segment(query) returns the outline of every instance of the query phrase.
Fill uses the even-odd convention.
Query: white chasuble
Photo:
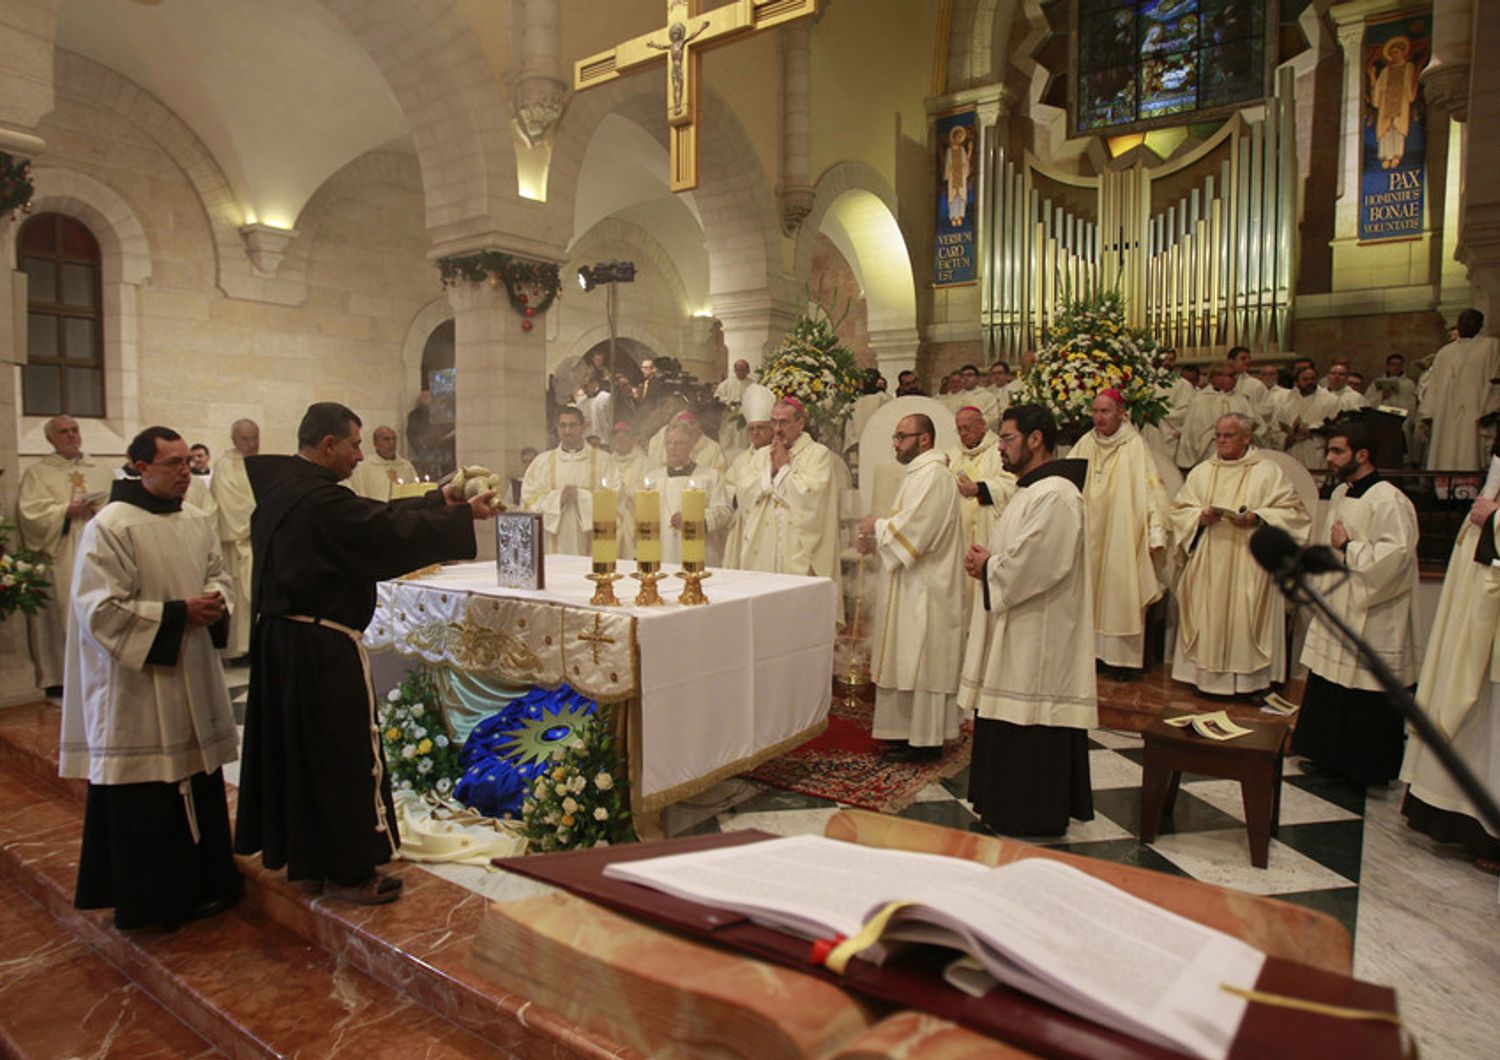
[[[741,536],[741,568],[839,579],[838,525],[840,501],[832,451],[803,432],[791,446],[788,463],[772,474],[770,445],[754,452],[752,470],[738,495],[740,517],[744,524]]]
[[[398,483],[416,482],[418,477],[415,468],[409,460],[399,457],[388,460],[376,454],[367,454],[344,484],[357,495],[384,503],[390,501],[393,487]]]
[[[20,483],[17,507],[17,524],[21,546],[39,553],[48,566],[49,594],[47,604],[27,621],[38,688],[64,685],[64,661],[68,611],[76,549],[89,519],[69,519],[67,509],[74,500],[91,496],[90,516],[105,505],[112,479],[110,469],[84,455],[72,461],[52,452],[27,469]]]
[[[586,444],[575,450],[556,448],[539,454],[526,469],[522,485],[522,505],[526,510],[542,514],[546,553],[590,555],[592,540],[592,489],[601,483],[601,472],[607,467],[613,471],[613,458]],[[576,488],[565,500],[563,489],[569,485]]]
[[[1217,422],[1222,416],[1235,413],[1247,416],[1255,423],[1254,431],[1257,436],[1262,433],[1263,425],[1250,402],[1245,396],[1234,391],[1221,392],[1209,387],[1196,392],[1189,403],[1182,421],[1175,460],[1179,468],[1189,468],[1210,457],[1214,451],[1214,433]]]
[[[1094,429],[1085,434],[1069,454],[1071,458],[1089,460],[1084,497],[1088,520],[1088,544],[1094,599],[1095,657],[1109,665],[1140,668],[1144,661],[1145,610],[1163,594],[1156,563],[1163,555],[1168,539],[1166,524],[1169,502],[1152,455],[1140,433],[1130,423],[1123,423],[1112,436],[1102,437]]]
[[[706,566],[723,567],[724,542],[733,514],[729,494],[719,473],[709,469],[694,467],[690,473],[671,474],[665,465],[650,470],[645,476],[660,493],[660,531],[662,563],[681,563],[681,528],[671,526],[672,517],[681,513],[683,493],[689,488],[699,488],[705,495]]]
[[[249,650],[251,627],[250,607],[253,582],[253,560],[250,533],[251,519],[256,503],[244,466],[244,455],[231,451],[217,461],[211,484],[211,492],[216,505],[216,524],[225,563],[233,579],[236,598],[242,605],[231,610],[230,632],[225,654],[231,658],[246,655]]]
[[[1350,575],[1315,575],[1314,587],[1325,593],[1331,608],[1368,641],[1404,687],[1413,684],[1417,675],[1415,596],[1418,579],[1417,544],[1419,533],[1415,508],[1404,493],[1376,473],[1352,485],[1341,483],[1333,492],[1321,544],[1328,544],[1332,525],[1341,521],[1350,535],[1343,557]],[[1356,652],[1321,622],[1314,621],[1308,631],[1300,661],[1314,672],[1341,687],[1375,691],[1382,689],[1372,673],[1362,665]]]
[[[958,517],[960,496],[945,453],[930,449],[909,463],[889,517],[875,520],[874,537],[881,581],[875,597],[871,638],[871,676],[878,690],[871,734],[878,739],[906,740],[916,746],[936,746],[958,737],[961,717],[956,701],[962,656],[963,582],[967,580],[961,563],[966,545]]]
[[[1268,574],[1252,557],[1248,544],[1254,528],[1240,528],[1224,518],[1210,526],[1200,526],[1201,511],[1206,508],[1252,512],[1264,522],[1288,531],[1300,544],[1305,543],[1311,520],[1293,485],[1280,468],[1252,447],[1242,459],[1228,462],[1216,456],[1193,469],[1175,499],[1170,514],[1173,539],[1184,565],[1178,582],[1179,624],[1172,676],[1212,694],[1258,691],[1286,677],[1285,602]]]
[[[724,567],[736,569],[742,568],[742,540],[745,523],[745,509],[749,498],[758,495],[755,459],[759,449],[746,449],[737,454],[731,462],[724,476],[724,483],[732,510],[731,524],[727,532],[724,549]]]
[[[960,520],[963,528],[963,549],[975,544],[987,546],[994,526],[1014,490],[1015,477],[1004,469],[996,435],[988,429],[980,442],[972,448],[957,446],[948,451],[948,467],[955,480],[960,473],[976,484],[985,483],[991,503],[982,503],[982,496],[966,497],[959,495]],[[975,580],[965,576],[962,580],[965,616],[970,613],[978,586]]]
[[[1419,416],[1430,421],[1426,466],[1429,470],[1479,470],[1489,465],[1481,442],[1477,420],[1487,410],[1490,379],[1500,373],[1500,341],[1493,337],[1461,338],[1447,344],[1437,352],[1432,366],[1422,382]]]
[[[187,510],[161,515],[122,501],[109,504],[83,533],[75,572],[62,725],[60,775],[102,784],[175,782],[197,773],[210,773],[237,757],[236,726],[220,664],[207,627],[185,626],[175,665],[160,665],[146,661],[163,624],[167,602],[218,590],[233,613],[238,607],[233,582],[223,563],[215,529],[204,516]]]
[[[1055,469],[1056,460],[1023,476],[992,533],[982,589],[988,592],[973,614],[963,661],[959,706],[976,710],[980,717],[1020,724],[1092,729],[1098,722],[1092,630],[1092,598],[1083,497],[1076,486]]]
[[[1336,417],[1340,411],[1339,399],[1323,387],[1316,387],[1311,393],[1305,395],[1295,388],[1284,392],[1275,408],[1275,427],[1284,449],[1305,466],[1313,470],[1326,470],[1327,466],[1325,454],[1326,440],[1315,434],[1305,439],[1287,443],[1294,431],[1301,429],[1313,430]]]
[[[636,446],[627,455],[609,454],[613,464],[613,472],[607,472],[610,485],[618,486],[619,498],[617,505],[617,537],[619,558],[628,559],[635,557],[636,523],[634,513],[635,492],[643,486],[648,465],[645,451]]]

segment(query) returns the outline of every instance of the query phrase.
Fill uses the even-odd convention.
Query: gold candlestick
[[[666,575],[659,571],[657,563],[646,561],[638,561],[637,570],[631,577],[641,582],[641,589],[633,602],[638,606],[650,606],[663,605],[665,601],[661,597],[657,588],[657,582]]]
[[[620,602],[613,590],[612,583],[623,576],[613,571],[596,572],[586,575],[587,579],[596,583],[596,589],[589,603],[598,606],[620,606]]]
[[[678,602],[684,605],[705,605],[709,602],[702,590],[701,582],[712,574],[709,570],[690,570],[685,567],[674,575],[683,579],[685,584]]]

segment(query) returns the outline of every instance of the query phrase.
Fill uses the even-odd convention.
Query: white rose
[[[563,796],[567,794],[567,786],[563,783],[557,783],[554,788],[555,792],[558,796]]]
[[[387,697],[388,701],[394,703],[399,701],[400,697],[400,689],[393,689],[388,692]]]
[[[416,726],[412,734],[415,739],[420,740],[427,736],[427,731],[425,727]]]
[[[406,791],[411,791],[413,786],[411,781],[409,779],[405,780],[402,780],[399,786],[399,790]]]
[[[17,560],[15,564],[15,570],[19,573],[25,573],[31,570],[32,566],[29,562],[22,560]]]
[[[444,734],[439,733],[434,739],[436,746],[440,748],[444,748],[448,747],[450,742],[448,737]]]
[[[436,790],[442,794],[447,794],[453,785],[448,778],[440,778],[436,783]]]
[[[14,586],[15,579],[11,575],[7,574],[0,578],[0,586],[7,588]]]
[[[578,810],[578,803],[571,797],[565,797],[562,803],[562,807],[565,813],[570,814],[575,814]]]
[[[569,780],[569,785],[570,789],[574,794],[581,793],[586,787],[587,783],[586,779],[581,774],[577,774]]]
[[[593,816],[596,821],[604,821],[608,819],[608,812],[605,807],[600,806],[595,808],[593,812]]]
[[[403,759],[410,759],[414,757],[416,753],[416,746],[413,744],[407,744],[403,746],[401,753]]]
[[[609,791],[614,785],[612,775],[607,772],[601,772],[595,776],[595,784],[599,791]]]
[[[35,565],[35,572],[39,575],[46,573],[47,567],[45,563],[39,563]]]
[[[425,711],[425,705],[421,703],[417,703],[410,706],[411,713],[415,718],[423,715]]]
[[[547,783],[545,779],[539,779],[535,786],[535,794],[539,797],[546,795]]]
[[[423,757],[417,764],[417,768],[419,773],[424,775],[428,773],[432,770],[433,766],[431,759]]]

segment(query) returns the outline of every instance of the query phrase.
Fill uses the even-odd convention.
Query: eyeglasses
[[[927,432],[894,432],[891,437],[892,441],[898,443],[906,439],[919,437]]]

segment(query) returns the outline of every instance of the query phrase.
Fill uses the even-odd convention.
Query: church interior
[[[161,423],[226,460],[237,424],[259,425],[260,453],[291,454],[308,404],[336,400],[361,416],[365,438],[389,424],[420,479],[479,466],[516,502],[529,467],[520,454],[557,448],[559,411],[592,401],[599,352],[617,393],[634,392],[641,448],[682,405],[646,402],[650,371],[711,392],[745,361],[753,379],[798,326],[823,319],[863,377],[940,413],[934,444],[952,449],[965,366],[1019,378],[1067,325],[1066,304],[1090,291],[1113,291],[1125,324],[1208,379],[1239,346],[1289,394],[1298,357],[1372,381],[1357,402],[1400,453],[1380,470],[1418,500],[1414,619],[1420,656],[1443,604],[1449,556],[1484,479],[1499,409],[1469,396],[1482,463],[1424,463],[1416,397],[1403,409],[1382,380],[1420,381],[1466,309],[1489,317],[1473,343],[1500,329],[1500,70],[1481,61],[1500,37],[1498,0],[0,0],[0,327],[0,511],[14,519],[24,476],[53,453],[56,417],[76,419],[88,458],[112,473],[141,429]],[[106,913],[72,907],[86,784],[59,776],[59,701],[37,677],[25,615],[0,621],[0,1051],[16,1056],[1092,1056],[1087,1039],[999,1038],[649,925],[482,859],[397,860],[405,897],[388,907],[338,907],[241,856],[245,900],[230,913],[162,932],[117,931]],[[1271,953],[1394,989],[1403,1031],[1431,1057],[1491,1056],[1500,995],[1496,876],[1403,820],[1401,782],[1356,787],[1278,749],[1268,866],[1253,852],[1254,813],[1234,774],[1175,773],[1166,827],[1144,829],[1149,726],[1179,707],[1269,723],[1258,699],[1206,696],[1170,674],[1177,613],[1162,597],[1142,677],[1100,669],[1097,725],[1086,734],[1095,816],[1037,844],[1151,900],[1157,885],[1213,926],[1240,925]],[[844,469],[837,636],[821,632],[817,730],[787,720],[736,768],[661,769],[641,830],[674,840],[755,829],[1002,861],[1025,855],[984,827],[968,795],[970,730],[935,763],[902,763],[853,795],[785,783],[787,753],[824,730],[868,751],[871,686],[849,641],[882,582],[855,550],[857,520],[890,511],[894,411],[856,409],[840,445],[822,436]],[[671,684],[650,673],[651,638],[672,637],[665,654],[734,656],[741,623],[763,638],[769,617],[719,619],[711,636],[614,613],[557,635],[639,714],[648,680],[679,714],[717,694],[707,676]],[[377,694],[397,687],[412,656],[380,651],[415,635],[375,628],[415,589],[387,581],[367,639]],[[1317,521],[1333,485],[1321,445],[1296,482]],[[732,459],[734,405],[703,400],[698,419]],[[1158,464],[1174,487],[1213,451],[1211,416],[1200,454],[1184,461],[1174,435]],[[251,680],[245,658],[226,658],[223,678],[242,724]],[[417,414],[448,433],[430,469],[409,436]],[[625,401],[585,427],[605,452]],[[728,569],[702,583],[708,599],[740,600]],[[1178,1055],[1110,1038],[1111,1056]],[[784,603],[788,655],[807,615]],[[1292,615],[1286,645],[1300,651],[1311,617]],[[478,558],[494,570],[497,538],[481,527]],[[1297,698],[1305,675],[1293,657],[1282,694]],[[1500,784],[1500,735],[1487,750],[1491,784]],[[450,692],[467,705],[480,694],[466,676]],[[1269,419],[1255,442],[1282,449]],[[629,747],[652,736],[621,721]]]

